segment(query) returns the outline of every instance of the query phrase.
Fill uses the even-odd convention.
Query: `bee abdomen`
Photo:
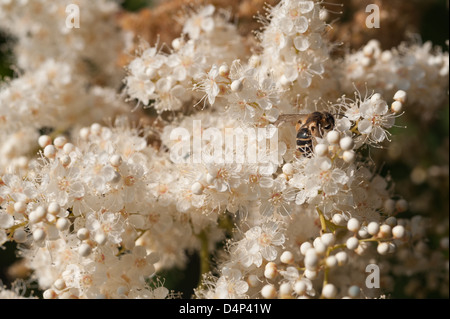
[[[306,156],[310,157],[312,150],[312,142],[311,135],[308,129],[307,128],[303,128],[298,131],[297,136],[297,144],[299,152]]]

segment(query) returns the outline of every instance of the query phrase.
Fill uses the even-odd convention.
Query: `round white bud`
[[[43,241],[46,237],[46,234],[44,230],[40,228],[38,228],[34,230],[32,235],[35,242],[39,242]]]
[[[348,261],[348,254],[346,252],[342,251],[339,251],[335,256],[338,262],[338,265],[341,266],[345,265]]]
[[[69,228],[70,224],[69,220],[67,218],[61,217],[60,219],[59,217],[56,223],[56,228],[61,231],[63,231]]]
[[[270,284],[266,284],[261,290],[261,294],[263,298],[267,299],[271,299],[276,298],[277,294],[277,292],[274,286]]]
[[[340,225],[341,226],[345,224],[345,217],[341,214],[334,214],[332,217],[332,222],[337,225]]]
[[[315,250],[317,254],[321,255],[325,253],[327,249],[327,246],[323,244],[320,237],[318,237],[314,240],[313,245]]]
[[[405,227],[401,225],[396,225],[392,230],[393,237],[397,239],[401,239],[405,236],[406,232]]]
[[[286,283],[282,283],[279,288],[279,293],[280,297],[284,298],[289,297],[290,297],[292,292],[292,288],[290,284],[291,283],[284,282]]]
[[[41,148],[45,148],[46,146],[51,145],[52,141],[51,137],[47,135],[41,135],[38,139],[38,143]]]
[[[51,145],[47,145],[44,149],[44,156],[50,159],[51,159],[55,158],[57,151],[55,147],[56,146]]]
[[[370,222],[367,227],[367,230],[370,235],[374,236],[378,234],[380,227],[379,223],[372,221],[374,222]]]
[[[334,256],[330,256],[326,258],[325,262],[327,266],[327,267],[331,268],[335,267],[338,263],[337,258]]]
[[[303,242],[300,247],[300,251],[302,255],[306,255],[307,251],[311,248],[313,247],[311,243],[309,242]]]
[[[222,64],[219,68],[219,73],[221,76],[228,77],[229,73],[230,73],[230,69],[228,65],[226,64]]]
[[[19,228],[14,231],[13,239],[18,243],[24,243],[27,239],[27,234],[23,228]]]
[[[99,135],[101,131],[102,128],[100,124],[98,123],[94,123],[90,126],[90,130],[92,134]]]
[[[319,157],[326,156],[328,153],[328,146],[326,144],[318,143],[314,148],[314,150],[317,156],[321,156]]]
[[[315,269],[317,266],[319,262],[319,258],[317,253],[315,249],[314,248],[310,248],[307,252],[304,259],[304,263],[307,269]]]
[[[110,164],[114,167],[119,167],[122,163],[122,159],[121,155],[117,154],[113,154],[110,158]]]
[[[380,93],[376,93],[372,95],[370,99],[370,100],[372,103],[376,103],[380,100],[381,100],[382,97]]]
[[[389,244],[385,242],[382,242],[378,244],[377,248],[377,252],[381,255],[386,255],[389,251]]]
[[[360,224],[359,220],[355,218],[350,218],[347,223],[347,229],[352,232],[358,232],[358,229],[359,231],[361,225]]]
[[[172,41],[171,45],[172,43],[172,48],[175,50],[179,50],[183,45],[184,44],[184,40],[181,38],[176,38]]]
[[[351,237],[347,239],[346,243],[346,247],[350,250],[354,250],[358,247],[359,243],[359,240],[355,237]]]
[[[394,113],[399,113],[401,112],[403,108],[403,104],[402,103],[398,101],[394,101],[391,105],[391,111]]]
[[[19,202],[14,203],[14,210],[15,212],[23,214],[26,210],[27,208],[27,204],[21,201],[17,201]]]
[[[104,245],[106,243],[107,239],[107,238],[105,234],[101,232],[100,232],[95,235],[94,240],[100,245]]]
[[[402,90],[398,90],[394,95],[393,99],[403,104],[406,102],[407,94],[406,92]]]
[[[47,211],[49,214],[56,215],[60,212],[61,207],[60,206],[57,202],[50,202],[50,203],[47,208]]]
[[[335,298],[337,294],[337,288],[332,284],[327,284],[323,287],[322,292],[322,296],[328,299]]]
[[[235,80],[231,83],[230,87],[233,92],[238,92],[242,91],[243,87],[243,83],[241,79],[237,79],[239,80]]]
[[[86,243],[82,243],[78,249],[79,256],[86,257],[90,255],[92,251],[92,247],[88,244]]]
[[[75,145],[69,142],[67,143],[63,146],[63,150],[65,154],[69,154],[75,150],[76,149]]]
[[[55,147],[58,147],[56,148],[62,149],[67,142],[67,138],[64,136],[59,136],[55,138],[53,143]]]
[[[191,187],[191,192],[196,195],[201,195],[203,192],[204,188],[202,184],[198,182],[194,182]]]
[[[387,225],[388,224],[384,224],[380,226],[379,235],[379,236],[384,238],[391,237],[392,233],[392,229],[391,226]]]
[[[79,132],[79,136],[82,138],[80,139],[87,140],[90,134],[90,129],[86,127],[82,128],[81,128]]]
[[[285,264],[293,264],[294,260],[294,255],[289,251],[285,251],[281,254],[280,259],[280,261]]]
[[[81,240],[85,240],[89,238],[89,230],[85,228],[80,228],[77,232],[77,237]]]
[[[294,285],[294,291],[299,295],[301,295],[305,293],[307,288],[307,286],[305,282],[301,280],[297,280]]]
[[[53,285],[54,285],[54,286],[57,290],[61,290],[65,288],[66,286],[66,284],[64,280],[60,278],[56,280]]]
[[[352,150],[354,146],[354,142],[352,138],[350,136],[346,136],[342,138],[341,138],[339,142],[339,144],[342,150],[347,151]]]
[[[304,272],[305,277],[311,280],[312,280],[316,279],[318,275],[317,271],[310,269],[306,269]]]
[[[41,206],[39,206],[29,214],[29,222],[32,223],[37,223],[41,221],[46,215],[46,210]]]
[[[369,237],[369,233],[368,232],[367,227],[364,226],[360,228],[358,232],[358,236],[360,236],[362,238],[367,238]]]
[[[273,279],[277,276],[278,272],[277,272],[276,268],[270,267],[269,268],[265,268],[264,272],[264,276],[268,279]]]
[[[332,233],[325,233],[321,235],[321,240],[324,245],[328,247],[333,245],[335,243],[335,239],[336,239],[334,234]]]
[[[338,131],[333,130],[329,132],[328,132],[326,137],[327,141],[331,144],[335,144],[339,143],[340,137],[340,133]]]
[[[289,175],[293,175],[294,173],[294,168],[292,164],[288,163],[287,163],[283,165],[282,169],[283,173],[289,176]]]
[[[343,151],[343,160],[347,163],[351,163],[355,160],[356,156],[356,154],[353,150]]]

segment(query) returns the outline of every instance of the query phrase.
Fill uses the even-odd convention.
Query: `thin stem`
[[[209,272],[210,270],[209,254],[208,245],[208,238],[206,230],[204,230],[196,237],[198,237],[201,243],[200,254],[200,278],[199,283],[197,289],[201,289],[203,285],[203,275]]]

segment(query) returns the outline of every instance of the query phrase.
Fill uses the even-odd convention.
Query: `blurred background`
[[[382,170],[382,174],[390,174],[395,182],[398,195],[410,201],[409,209],[401,218],[418,215],[428,218],[428,249],[444,254],[447,261],[447,269],[438,271],[447,271],[446,280],[448,281],[448,244],[443,243],[444,238],[448,238],[449,223],[449,105],[448,98],[431,118],[424,119],[419,112],[408,112],[397,120],[398,127],[392,129],[392,142],[383,150],[372,150],[370,156]],[[378,39],[385,50],[399,45],[403,41],[410,39],[411,35],[419,35],[422,42],[431,41],[433,45],[442,47],[444,51],[448,51],[449,28],[449,6],[447,0],[328,0],[326,5],[330,10],[343,12],[335,15],[336,20],[328,35],[331,40],[344,43],[342,47],[334,54],[340,55],[347,50],[357,50],[371,39]],[[179,35],[182,26],[174,24],[172,18],[178,14],[183,6],[195,1],[179,0],[156,1],[146,0],[125,0],[122,4],[125,12],[118,18],[123,29],[133,31],[153,45],[160,36],[160,42],[170,43],[173,38]],[[275,4],[274,0],[212,0],[194,2],[199,3],[213,3],[220,7],[231,9],[241,33],[248,34],[259,26],[253,18],[256,13],[264,13],[264,3]],[[440,284],[427,284],[427,271],[417,274],[413,281],[409,278],[397,278],[396,289],[391,297],[396,298],[448,298],[448,282],[446,291],[442,291]],[[198,273],[199,265],[198,256],[192,254],[188,270],[175,269],[164,273],[166,287],[183,293],[183,297],[188,298],[198,283],[198,276],[186,275]],[[9,288],[15,279],[24,277],[28,274],[16,254],[15,244],[6,243],[0,251],[0,281]],[[4,30],[0,30],[0,83],[15,76],[14,67],[14,58],[11,48],[14,41]],[[380,29],[369,29],[365,27],[366,6],[371,3],[377,4],[381,11]],[[344,3],[343,8],[332,4]],[[125,54],[123,64],[127,63]],[[37,290],[33,295],[40,295]]]

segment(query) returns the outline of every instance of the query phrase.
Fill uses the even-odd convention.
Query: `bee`
[[[318,111],[307,114],[288,114],[280,115],[275,124],[277,126],[288,122],[295,125],[296,134],[296,142],[299,152],[304,156],[311,157],[313,149],[313,137],[322,137],[324,133],[333,129],[335,125],[335,118],[328,112],[325,111],[321,112]]]

